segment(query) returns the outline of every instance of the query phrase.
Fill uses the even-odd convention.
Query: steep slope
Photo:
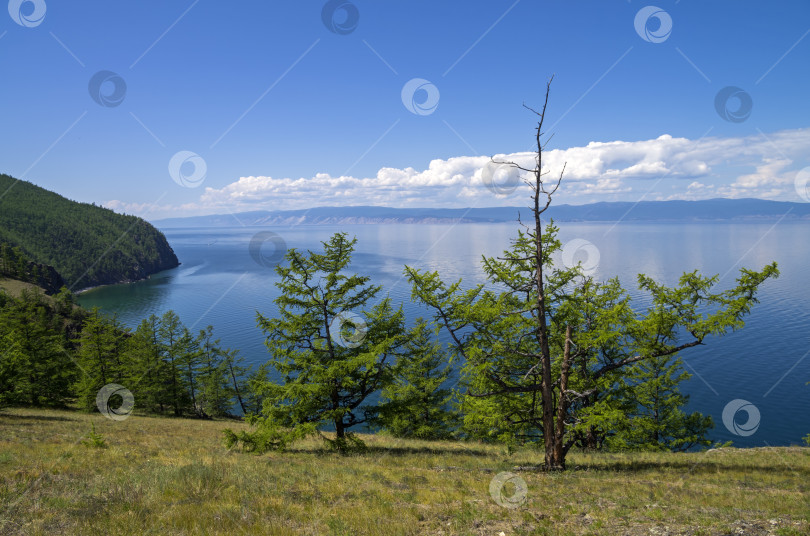
[[[64,281],[57,271],[51,266],[34,262],[27,258],[19,247],[14,247],[0,240],[0,277],[34,285],[40,287],[48,294],[56,294],[64,284]]]
[[[26,257],[36,263],[52,266],[64,280],[65,284],[73,291],[97,285],[139,280],[159,271],[177,266],[179,262],[163,234],[143,219],[133,216],[118,214],[108,209],[91,204],[75,202],[25,181],[18,180],[0,173],[0,242],[19,247]]]

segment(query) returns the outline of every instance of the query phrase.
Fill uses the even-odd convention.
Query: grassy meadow
[[[241,423],[132,416],[123,421],[111,421],[98,414],[13,408],[0,411],[0,534],[163,535],[185,534],[436,535],[796,535],[810,535],[810,448],[723,449],[701,453],[571,453],[568,472],[548,475],[533,469],[542,459],[542,453],[527,449],[508,455],[503,447],[474,443],[409,441],[371,435],[363,437],[369,448],[364,454],[343,456],[323,450],[322,441],[314,439],[296,444],[290,452],[256,455],[226,450],[220,434],[224,427],[240,428]],[[498,505],[489,494],[490,481],[502,471],[513,471],[526,482],[525,501],[511,508]],[[508,501],[515,490],[509,483],[501,492]]]
[[[6,291],[10,295],[14,297],[19,297],[24,289],[27,289],[31,291],[42,291],[42,289],[33,284],[11,279],[0,277],[0,288]]]

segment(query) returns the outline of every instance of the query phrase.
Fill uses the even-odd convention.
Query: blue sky
[[[548,147],[551,169],[567,161],[569,175],[557,203],[676,198],[753,197],[807,202],[806,182],[810,175],[810,4],[806,0],[766,2],[672,0],[638,1],[373,1],[364,0],[215,2],[211,0],[31,1],[10,0],[8,14],[0,12],[0,63],[3,75],[1,107],[5,133],[0,149],[0,170],[81,201],[94,202],[147,217],[325,205],[460,206],[522,205],[526,193],[504,169],[487,169],[488,156],[530,151],[534,117],[520,105],[540,106],[546,80],[554,74],[547,123],[554,135]],[[422,87],[403,99],[404,87]]]

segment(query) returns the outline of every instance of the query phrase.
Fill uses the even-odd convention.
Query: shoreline
[[[167,268],[146,276],[142,278],[134,280],[117,281],[119,282],[101,284],[83,288],[75,291],[71,291],[74,296],[77,296],[93,290],[110,286],[128,284],[136,283],[148,280],[152,278],[152,276],[166,271],[174,269],[182,265],[182,263],[178,261],[177,265],[171,268]]]

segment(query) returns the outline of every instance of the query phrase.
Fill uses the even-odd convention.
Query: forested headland
[[[75,202],[31,183],[0,173],[0,253],[0,278],[6,277],[34,283],[53,293],[63,284],[74,291],[94,286],[140,280],[156,272],[178,266],[179,262],[164,235],[147,221],[135,216],[118,214],[109,209],[91,204]]]

